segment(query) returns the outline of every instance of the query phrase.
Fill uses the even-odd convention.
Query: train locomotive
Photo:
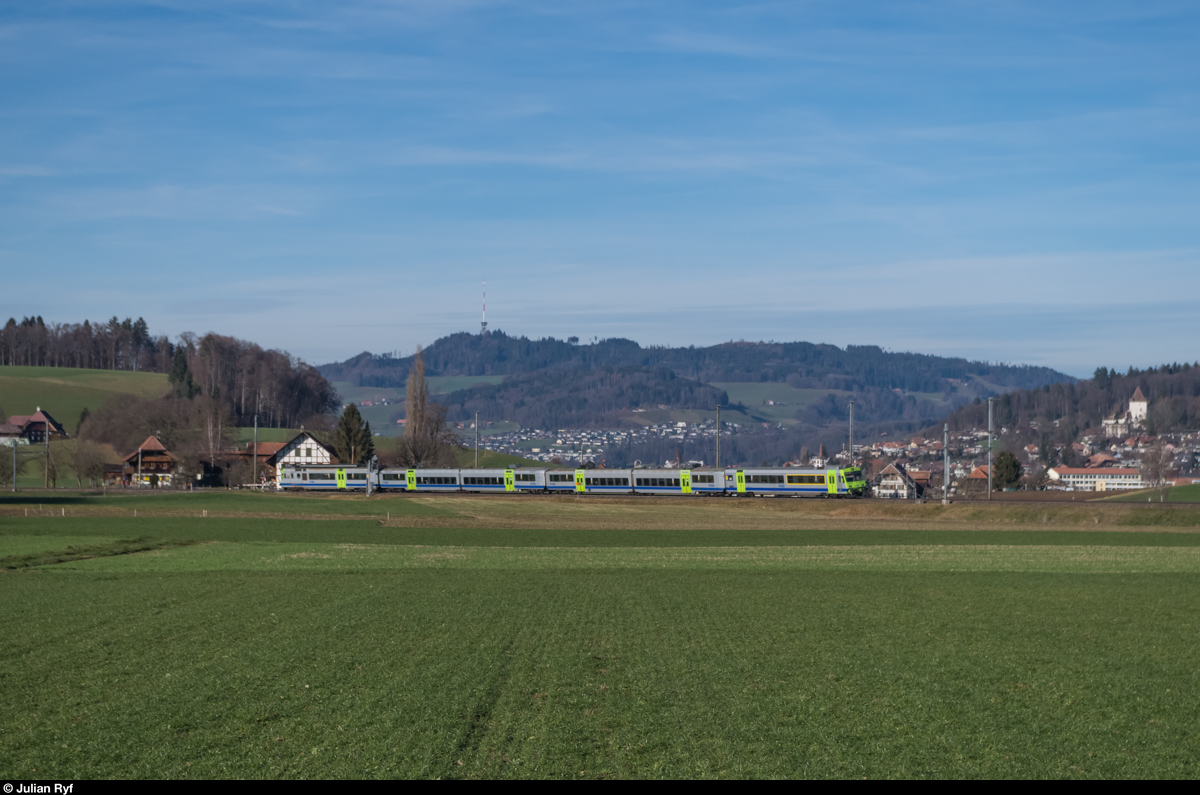
[[[797,468],[597,469],[517,468],[503,469],[409,469],[330,465],[282,465],[278,471],[277,488],[283,490],[448,493],[541,493],[745,496],[828,497],[861,497],[867,492],[861,468]]]

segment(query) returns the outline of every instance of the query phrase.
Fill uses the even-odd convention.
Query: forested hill
[[[956,383],[977,379],[996,391],[1039,387],[1045,384],[1073,381],[1071,377],[1048,368],[994,364],[919,354],[887,352],[877,346],[838,346],[803,342],[784,343],[732,342],[701,348],[643,347],[628,339],[610,339],[582,345],[552,338],[532,340],[495,331],[486,335],[459,333],[439,339],[423,351],[427,374],[441,376],[515,376],[552,368],[590,371],[599,368],[651,368],[702,383],[725,382],[780,382],[796,388],[849,390],[898,389],[906,392],[943,393],[954,391]],[[401,387],[413,359],[363,353],[346,361],[318,367],[327,379],[367,387]]]
[[[1139,387],[1149,402],[1146,429],[1151,434],[1199,430],[1200,426],[1200,363],[1190,364],[1184,363],[1139,370],[1131,367],[1125,374],[1099,367],[1091,379],[1044,386],[1036,389],[1014,391],[998,397],[993,406],[995,424],[999,427],[1026,427],[1033,423],[1050,439],[1059,442],[1074,441],[1083,432],[1101,425],[1103,419],[1127,410],[1129,400]],[[985,400],[961,408],[947,418],[951,431],[987,427],[987,408]]]

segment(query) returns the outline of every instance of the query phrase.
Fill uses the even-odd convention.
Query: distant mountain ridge
[[[558,427],[611,424],[630,419],[628,412],[668,405],[673,409],[710,409],[729,400],[716,383],[778,383],[809,395],[805,404],[787,408],[787,423],[819,428],[844,417],[849,399],[855,399],[857,416],[864,424],[898,422],[914,428],[976,398],[1017,389],[1029,389],[1076,380],[1051,368],[998,364],[912,353],[892,353],[873,345],[839,347],[805,342],[731,342],[705,347],[643,347],[631,340],[616,338],[584,344],[550,338],[534,340],[493,331],[486,335],[458,333],[437,340],[422,352],[430,376],[505,376],[501,384],[482,384],[437,397],[449,406],[451,419],[467,419],[477,410],[494,417],[515,420],[527,427]],[[401,388],[414,358],[362,353],[345,361],[317,368],[328,380],[360,387]],[[757,421],[752,406],[735,406]]]
[[[920,392],[940,392],[953,385],[948,380],[978,378],[1007,389],[1036,388],[1045,384],[1076,381],[1069,375],[1044,367],[996,364],[922,354],[887,352],[875,345],[848,346],[844,349],[829,344],[757,342],[731,342],[705,347],[642,347],[632,340],[613,338],[582,345],[549,337],[535,340],[494,331],[486,335],[461,332],[439,339],[423,350],[427,374],[441,376],[480,376],[525,374],[548,368],[644,367],[667,368],[679,376],[702,382],[788,382],[797,387],[847,389],[872,387]],[[347,381],[359,386],[401,387],[413,359],[364,352],[345,361],[317,367],[329,381]]]

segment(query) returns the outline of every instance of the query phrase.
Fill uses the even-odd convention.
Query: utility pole
[[[50,428],[48,418],[44,423],[45,461],[45,484],[48,489],[50,485],[50,455],[49,446]]]
[[[16,437],[12,441],[12,490],[14,494],[17,489],[16,485],[17,475],[17,449]]]
[[[855,403],[852,399],[849,403],[849,465],[853,466],[854,462],[853,441],[853,430],[854,408]]]
[[[992,499],[992,454],[993,416],[993,397],[989,397],[987,402],[988,404],[988,439],[987,462],[988,469],[987,476],[988,501]]]
[[[716,409],[716,460],[715,467],[720,470],[720,453],[721,431],[721,421],[720,416],[721,410],[719,404]]]
[[[143,448],[139,447],[138,452],[138,460],[137,479],[138,485],[140,488],[142,481],[142,449]]]
[[[476,412],[475,421],[475,468],[479,469],[479,412]]]
[[[944,465],[943,488],[943,505],[949,505],[950,483],[949,452],[948,439],[948,423],[944,423]]]
[[[251,482],[256,485],[258,481],[257,474],[257,443],[258,421],[258,415],[256,414],[254,418],[253,454],[252,478]]]

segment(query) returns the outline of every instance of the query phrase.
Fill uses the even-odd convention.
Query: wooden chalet
[[[0,434],[5,438],[24,439],[26,444],[37,444],[45,442],[48,433],[50,440],[68,438],[67,431],[47,412],[38,407],[33,415],[21,416],[15,415],[8,418]]]
[[[106,473],[106,476],[119,475],[121,485],[155,488],[175,486],[176,473],[178,466],[178,460],[162,443],[156,436],[150,435],[136,450],[125,457],[119,473]]]

